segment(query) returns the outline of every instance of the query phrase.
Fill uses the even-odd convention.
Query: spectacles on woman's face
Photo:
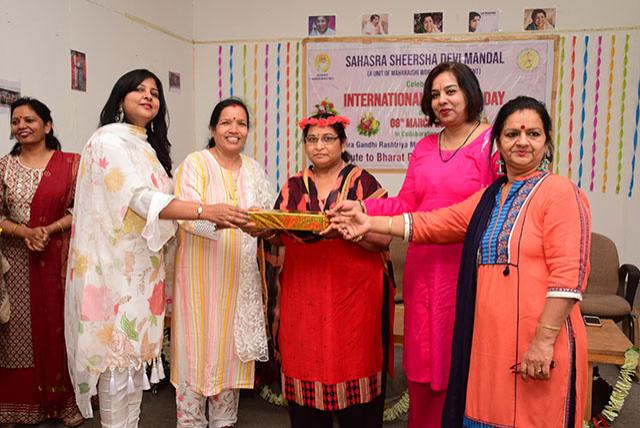
[[[329,134],[325,134],[320,137],[313,135],[309,135],[305,138],[305,142],[310,145],[315,146],[319,145],[320,141],[321,142],[325,145],[329,145],[333,143],[340,138],[336,135]]]

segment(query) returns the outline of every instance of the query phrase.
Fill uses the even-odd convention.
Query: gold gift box
[[[249,221],[254,223],[256,228],[263,229],[290,230],[319,232],[327,228],[330,223],[325,213],[321,212],[293,211],[269,210],[257,210],[255,211],[249,211]]]

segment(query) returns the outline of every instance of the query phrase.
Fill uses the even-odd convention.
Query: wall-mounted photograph
[[[439,33],[443,32],[443,12],[425,12],[421,13],[414,13],[414,34]]]
[[[336,19],[335,15],[319,15],[315,16],[308,16],[308,36],[334,36],[336,28]]]
[[[383,35],[388,34],[389,14],[378,14],[374,13],[372,14],[368,14],[362,15],[361,24],[361,31],[363,35]]]
[[[86,54],[78,51],[72,50],[70,51],[71,63],[71,89],[86,92]]]
[[[553,30],[556,26],[556,8],[536,8],[534,9],[525,9],[523,14],[524,22],[524,31],[536,31]]]
[[[469,11],[468,20],[468,33],[491,33],[500,31],[500,12],[496,10],[492,11]]]

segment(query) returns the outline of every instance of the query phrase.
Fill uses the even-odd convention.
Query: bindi
[[[525,125],[524,124],[520,126],[521,131],[522,130],[525,130]]]

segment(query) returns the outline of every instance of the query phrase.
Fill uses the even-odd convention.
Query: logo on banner
[[[316,54],[314,62],[316,71],[319,73],[327,73],[329,70],[331,66],[331,62],[329,54],[325,53],[319,53],[317,54]]]
[[[519,53],[517,59],[518,64],[520,68],[524,71],[531,71],[537,68],[539,64],[540,60],[539,54],[536,50],[532,49],[525,49]]]

